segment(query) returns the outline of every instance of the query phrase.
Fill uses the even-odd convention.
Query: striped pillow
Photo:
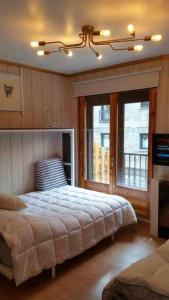
[[[62,160],[61,158],[54,158],[52,159],[37,161],[35,164],[35,181],[36,189],[39,190],[43,191],[46,190],[50,190],[54,188],[57,188],[62,186],[67,185],[67,182],[64,171]]]

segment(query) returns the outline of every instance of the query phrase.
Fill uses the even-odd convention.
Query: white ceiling
[[[169,53],[169,1],[167,0],[75,0],[0,0],[0,59],[16,62],[68,74],[108,66],[125,62]],[[155,33],[161,33],[163,37],[162,43],[154,44],[144,42],[144,50],[138,53],[128,52],[113,52],[109,47],[101,46],[98,50],[103,54],[103,59],[99,61],[88,49],[75,49],[73,57],[69,58],[60,53],[53,55],[42,57],[37,57],[35,49],[30,48],[29,44],[31,40],[43,40],[47,41],[60,39],[64,42],[79,42],[78,34],[81,30],[81,25],[88,24],[94,25],[98,29],[111,29],[112,33],[112,37],[123,37],[127,35],[126,26],[130,23],[134,23],[138,37]]]

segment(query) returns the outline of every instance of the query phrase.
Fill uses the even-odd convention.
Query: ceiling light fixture
[[[72,51],[68,49],[63,48],[63,52],[69,57],[72,57],[73,55]]]
[[[135,45],[134,47],[134,51],[142,51],[143,49],[143,45]]]
[[[155,35],[152,35],[151,37],[151,41],[157,42],[161,40],[162,38],[163,37],[159,34]]]
[[[135,29],[133,24],[129,24],[127,27],[128,31],[130,34],[130,35],[134,36],[133,35],[135,36]]]
[[[111,31],[107,29],[105,30],[95,30],[94,26],[90,25],[88,25],[82,26],[82,31],[79,35],[81,42],[79,43],[70,44],[66,44],[61,41],[48,41],[50,42],[42,41],[33,41],[29,44],[34,48],[41,47],[48,45],[52,45],[54,44],[58,46],[56,50],[49,50],[45,51],[41,49],[37,51],[37,55],[41,56],[59,52],[65,53],[68,57],[72,57],[73,54],[71,50],[74,49],[84,48],[84,47],[88,46],[90,49],[95,55],[98,60],[102,59],[102,54],[101,54],[95,50],[96,45],[97,46],[108,46],[114,51],[120,51],[124,50],[133,51],[140,51],[143,49],[143,45],[139,44],[140,45],[133,45],[126,47],[114,47],[114,44],[120,43],[144,41],[147,42],[147,41],[158,42],[162,39],[162,35],[158,34],[150,36],[145,36],[140,38],[136,38],[135,28],[133,24],[129,24],[127,27],[128,31],[130,35],[129,37],[116,39],[109,39],[105,40],[97,41],[93,38],[96,36],[108,37],[111,33]]]
[[[39,47],[39,42],[37,41],[33,41],[30,43],[31,47],[36,47],[34,48]]]
[[[45,55],[45,51],[43,50],[38,50],[37,53],[38,56],[42,56]]]
[[[96,54],[97,59],[100,60],[102,59],[102,53],[101,55],[98,51]]]
[[[107,37],[111,35],[111,31],[109,30],[101,30],[100,32],[100,36],[102,36]]]

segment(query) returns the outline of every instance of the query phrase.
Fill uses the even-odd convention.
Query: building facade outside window
[[[149,102],[148,101],[144,101],[140,103],[140,108],[143,109],[148,109],[149,107]]]
[[[110,119],[110,109],[109,105],[103,105],[101,106],[100,115],[100,121],[103,122],[108,122]]]
[[[108,133],[101,133],[101,146],[105,148],[105,149],[109,149],[109,144],[110,134]]]
[[[148,134],[146,133],[140,133],[140,150],[147,150],[148,148]]]
[[[144,127],[147,122],[149,114],[149,102],[145,101],[140,103],[128,104],[126,105],[125,116],[125,123],[124,136],[125,134],[124,151],[126,153],[133,153],[137,154],[144,152],[146,155],[148,148],[148,127]],[[101,105],[99,106],[95,106],[93,113],[94,118],[93,123],[94,121],[93,127],[95,128],[94,135],[94,142],[103,147],[107,150],[110,145],[109,129],[110,113],[110,109],[109,105]],[[140,112],[141,103],[145,104],[144,108]]]

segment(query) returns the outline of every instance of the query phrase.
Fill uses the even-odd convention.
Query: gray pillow
[[[43,191],[45,190],[49,190],[67,185],[67,181],[65,176],[64,169],[63,165],[62,160],[59,156],[58,158],[49,159],[47,160],[37,161],[35,164],[35,179],[36,189],[39,190]]]

